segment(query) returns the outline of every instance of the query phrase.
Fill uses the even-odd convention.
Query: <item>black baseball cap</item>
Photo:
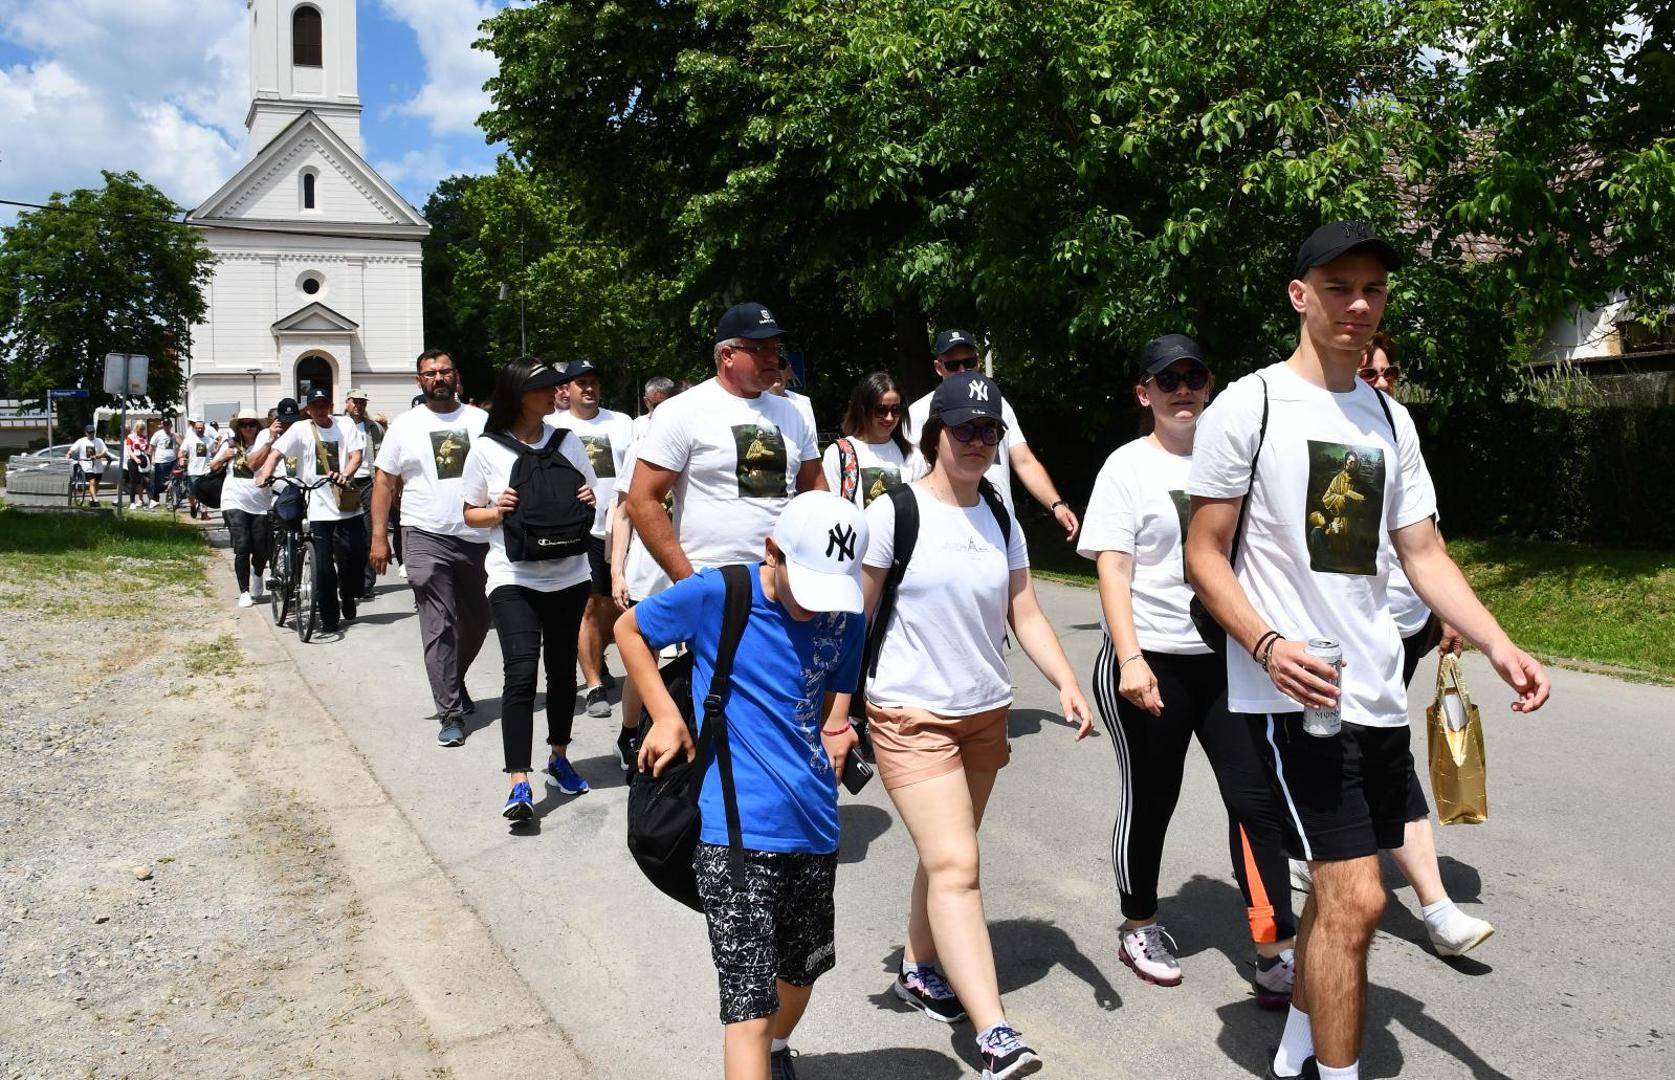
[[[933,356],[940,357],[956,347],[964,346],[977,349],[977,339],[970,331],[962,329],[950,329],[943,331],[937,335],[933,349]]]
[[[730,308],[720,319],[716,332],[716,343],[734,339],[759,340],[783,336],[787,333],[777,322],[769,309],[756,302],[745,302]]]
[[[294,398],[287,397],[280,400],[276,408],[276,419],[285,424],[293,423],[300,418],[300,407]]]
[[[1379,237],[1364,223],[1351,221],[1340,221],[1319,226],[1299,247],[1294,277],[1300,278],[1311,268],[1329,263],[1346,254],[1357,251],[1365,251],[1378,257],[1388,271],[1398,270],[1403,262],[1401,255],[1392,245]]]
[[[587,359],[578,359],[569,362],[565,369],[565,375],[568,380],[574,380],[584,376],[597,374],[597,369]]]
[[[306,397],[306,404],[311,405],[318,402],[325,402],[329,403],[333,400],[330,390],[324,387],[315,387],[310,389]]]
[[[1206,366],[1202,350],[1195,340],[1185,334],[1167,334],[1154,339],[1148,343],[1142,351],[1140,363],[1142,376],[1147,378],[1157,375],[1182,359],[1195,361],[1201,366]]]
[[[93,434],[96,429],[95,425],[91,423],[84,424],[84,434]]]
[[[520,388],[520,392],[551,388],[567,383],[572,376],[566,371],[562,371],[552,365],[543,363],[532,370],[524,380]]]
[[[1006,426],[1003,416],[1000,388],[992,379],[977,370],[952,374],[943,379],[933,394],[930,406],[930,415],[941,419],[945,425],[956,426],[978,418],[993,419],[1004,430]]]

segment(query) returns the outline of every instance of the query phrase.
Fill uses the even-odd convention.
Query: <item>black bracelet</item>
[[[1068,504],[1065,500],[1061,499],[1051,503],[1048,510],[1055,510],[1061,506],[1068,506]]]
[[[1281,641],[1286,640],[1282,636],[1275,634],[1273,638],[1268,642],[1259,662],[1266,672],[1270,669],[1271,654],[1275,646]]]
[[[1253,647],[1250,654],[1253,662],[1266,666],[1262,659],[1259,655],[1271,638],[1278,639],[1281,635],[1276,631],[1270,630],[1260,637],[1257,642]]]

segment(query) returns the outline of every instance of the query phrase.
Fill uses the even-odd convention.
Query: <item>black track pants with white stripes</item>
[[[1215,654],[1185,655],[1145,652],[1143,657],[1157,679],[1164,709],[1157,717],[1120,697],[1116,651],[1107,636],[1096,662],[1093,686],[1097,703],[1117,756],[1120,783],[1118,813],[1112,836],[1112,860],[1125,918],[1146,919],[1158,914],[1157,885],[1164,841],[1180,793],[1186,755],[1192,736],[1196,735],[1212,766],[1228,816],[1228,842],[1232,868],[1245,902],[1253,941],[1272,943],[1295,935],[1287,859],[1283,850],[1280,814],[1250,730],[1228,714],[1224,657]]]

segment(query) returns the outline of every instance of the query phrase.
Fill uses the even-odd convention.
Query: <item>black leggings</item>
[[[1125,918],[1151,919],[1158,909],[1157,885],[1165,835],[1180,794],[1186,753],[1195,733],[1215,773],[1228,819],[1228,843],[1232,868],[1245,902],[1253,941],[1267,944],[1295,936],[1288,862],[1283,850],[1281,820],[1250,729],[1228,714],[1224,657],[1217,654],[1183,655],[1143,652],[1144,659],[1157,679],[1164,710],[1158,717],[1122,698],[1115,647],[1107,635],[1097,660],[1093,684],[1097,703],[1118,758],[1121,787],[1119,813],[1113,830],[1112,859]]]
[[[223,510],[223,518],[226,523],[234,552],[235,575],[241,593],[249,591],[251,570],[260,575],[265,572],[273,544],[271,518],[267,513],[255,514],[232,508]]]
[[[515,585],[500,585],[489,595],[503,658],[504,684],[501,709],[505,772],[530,772],[533,708],[539,661],[545,660],[549,746],[566,746],[570,743],[574,706],[578,634],[591,585],[586,581],[553,593]]]

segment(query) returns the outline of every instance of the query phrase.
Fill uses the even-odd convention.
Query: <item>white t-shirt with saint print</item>
[[[81,467],[84,475],[102,474],[107,460],[102,456],[108,453],[107,445],[98,436],[84,436],[73,443],[70,452],[71,459]]]
[[[271,509],[274,497],[274,489],[258,487],[254,481],[256,471],[248,465],[247,456],[266,446],[272,439],[271,429],[264,427],[258,433],[248,450],[234,446],[232,459],[226,465],[227,472],[222,493],[222,510],[235,510],[258,515],[265,514]],[[283,462],[276,471],[276,475],[283,475]]]
[[[207,432],[203,435],[199,435],[189,427],[182,437],[180,446],[181,450],[186,456],[187,465],[186,469],[188,476],[195,477],[206,475],[209,470],[209,463],[215,450],[211,437]]]
[[[1131,593],[1134,626],[1141,649],[1170,654],[1203,654],[1211,651],[1193,626],[1189,613],[1192,592],[1184,577],[1184,541],[1191,503],[1186,491],[1193,458],[1170,453],[1145,436],[1121,446],[1109,456],[1096,478],[1079,538],[1078,553],[1094,561],[1104,551],[1124,552],[1133,557]],[[1110,633],[1102,609],[1100,626]]]
[[[857,484],[853,500],[863,509],[890,488],[919,479],[922,461],[917,454],[905,454],[893,440],[877,443],[868,443],[858,438],[846,437],[854,450],[858,469]],[[842,458],[837,441],[825,449],[822,461],[823,473],[832,493],[842,493]]]
[[[920,520],[914,549],[898,591],[877,664],[866,688],[867,700],[883,707],[916,706],[944,716],[965,716],[1005,706],[1014,696],[1003,649],[1010,599],[1010,572],[1029,567],[1028,552],[1022,528],[1013,520],[1009,545],[987,502],[964,508],[944,503],[914,485]],[[888,568],[894,552],[895,507],[891,498],[876,499],[866,511],[869,545],[863,560],[865,566]]]
[[[793,404],[771,393],[743,399],[726,391],[712,378],[664,402],[654,414],[651,427],[639,446],[639,461],[680,473],[674,484],[676,535],[688,559],[698,569],[761,559],[764,541],[794,490],[801,463],[818,458],[815,436]]]
[[[627,449],[634,442],[633,419],[626,414],[601,408],[592,420],[583,420],[567,410],[548,415],[547,422],[555,427],[568,429],[577,435],[594,468],[598,481],[596,492],[599,498],[592,535],[600,540],[606,537],[608,525],[608,513]]]
[[[1009,402],[1002,397],[1002,418],[1008,430],[998,445],[995,460],[985,474],[1000,494],[1010,510],[1015,508],[1011,488],[1010,452],[1013,448],[1026,442],[1015,412]],[[926,394],[908,408],[906,434],[914,449],[912,454],[919,476],[928,472],[917,449],[919,439],[930,413],[932,394]]]
[[[458,405],[450,411],[439,413],[422,404],[396,417],[387,429],[374,464],[377,469],[401,481],[401,525],[436,535],[454,536],[476,543],[488,543],[488,530],[470,528],[464,523],[462,481],[467,455],[482,435],[488,413],[472,405]]]
[[[274,450],[287,460],[296,462],[296,478],[306,485],[333,471],[343,472],[350,454],[364,450],[364,441],[355,424],[340,416],[332,416],[330,427],[321,427],[307,416],[293,424],[275,441]],[[338,509],[337,487],[327,484],[310,493],[309,516],[312,521],[339,521],[358,517],[362,512],[359,508],[347,511]],[[323,455],[327,469],[318,468]]]
[[[1188,493],[1209,498],[1247,497],[1249,505],[1235,573],[1248,599],[1271,627],[1289,639],[1328,638],[1342,644],[1346,665],[1341,678],[1343,720],[1367,726],[1398,727],[1407,724],[1406,695],[1401,679],[1402,648],[1386,589],[1391,532],[1436,514],[1436,498],[1411,419],[1402,404],[1386,400],[1399,439],[1395,440],[1376,391],[1358,380],[1349,392],[1335,393],[1305,381],[1282,362],[1234,382],[1213,401],[1198,423]],[[1295,712],[1302,706],[1282,693],[1243,649],[1233,647],[1227,653],[1230,710],[1246,713]],[[1270,413],[1254,481],[1250,465],[1257,448],[1263,397],[1265,379]]]

